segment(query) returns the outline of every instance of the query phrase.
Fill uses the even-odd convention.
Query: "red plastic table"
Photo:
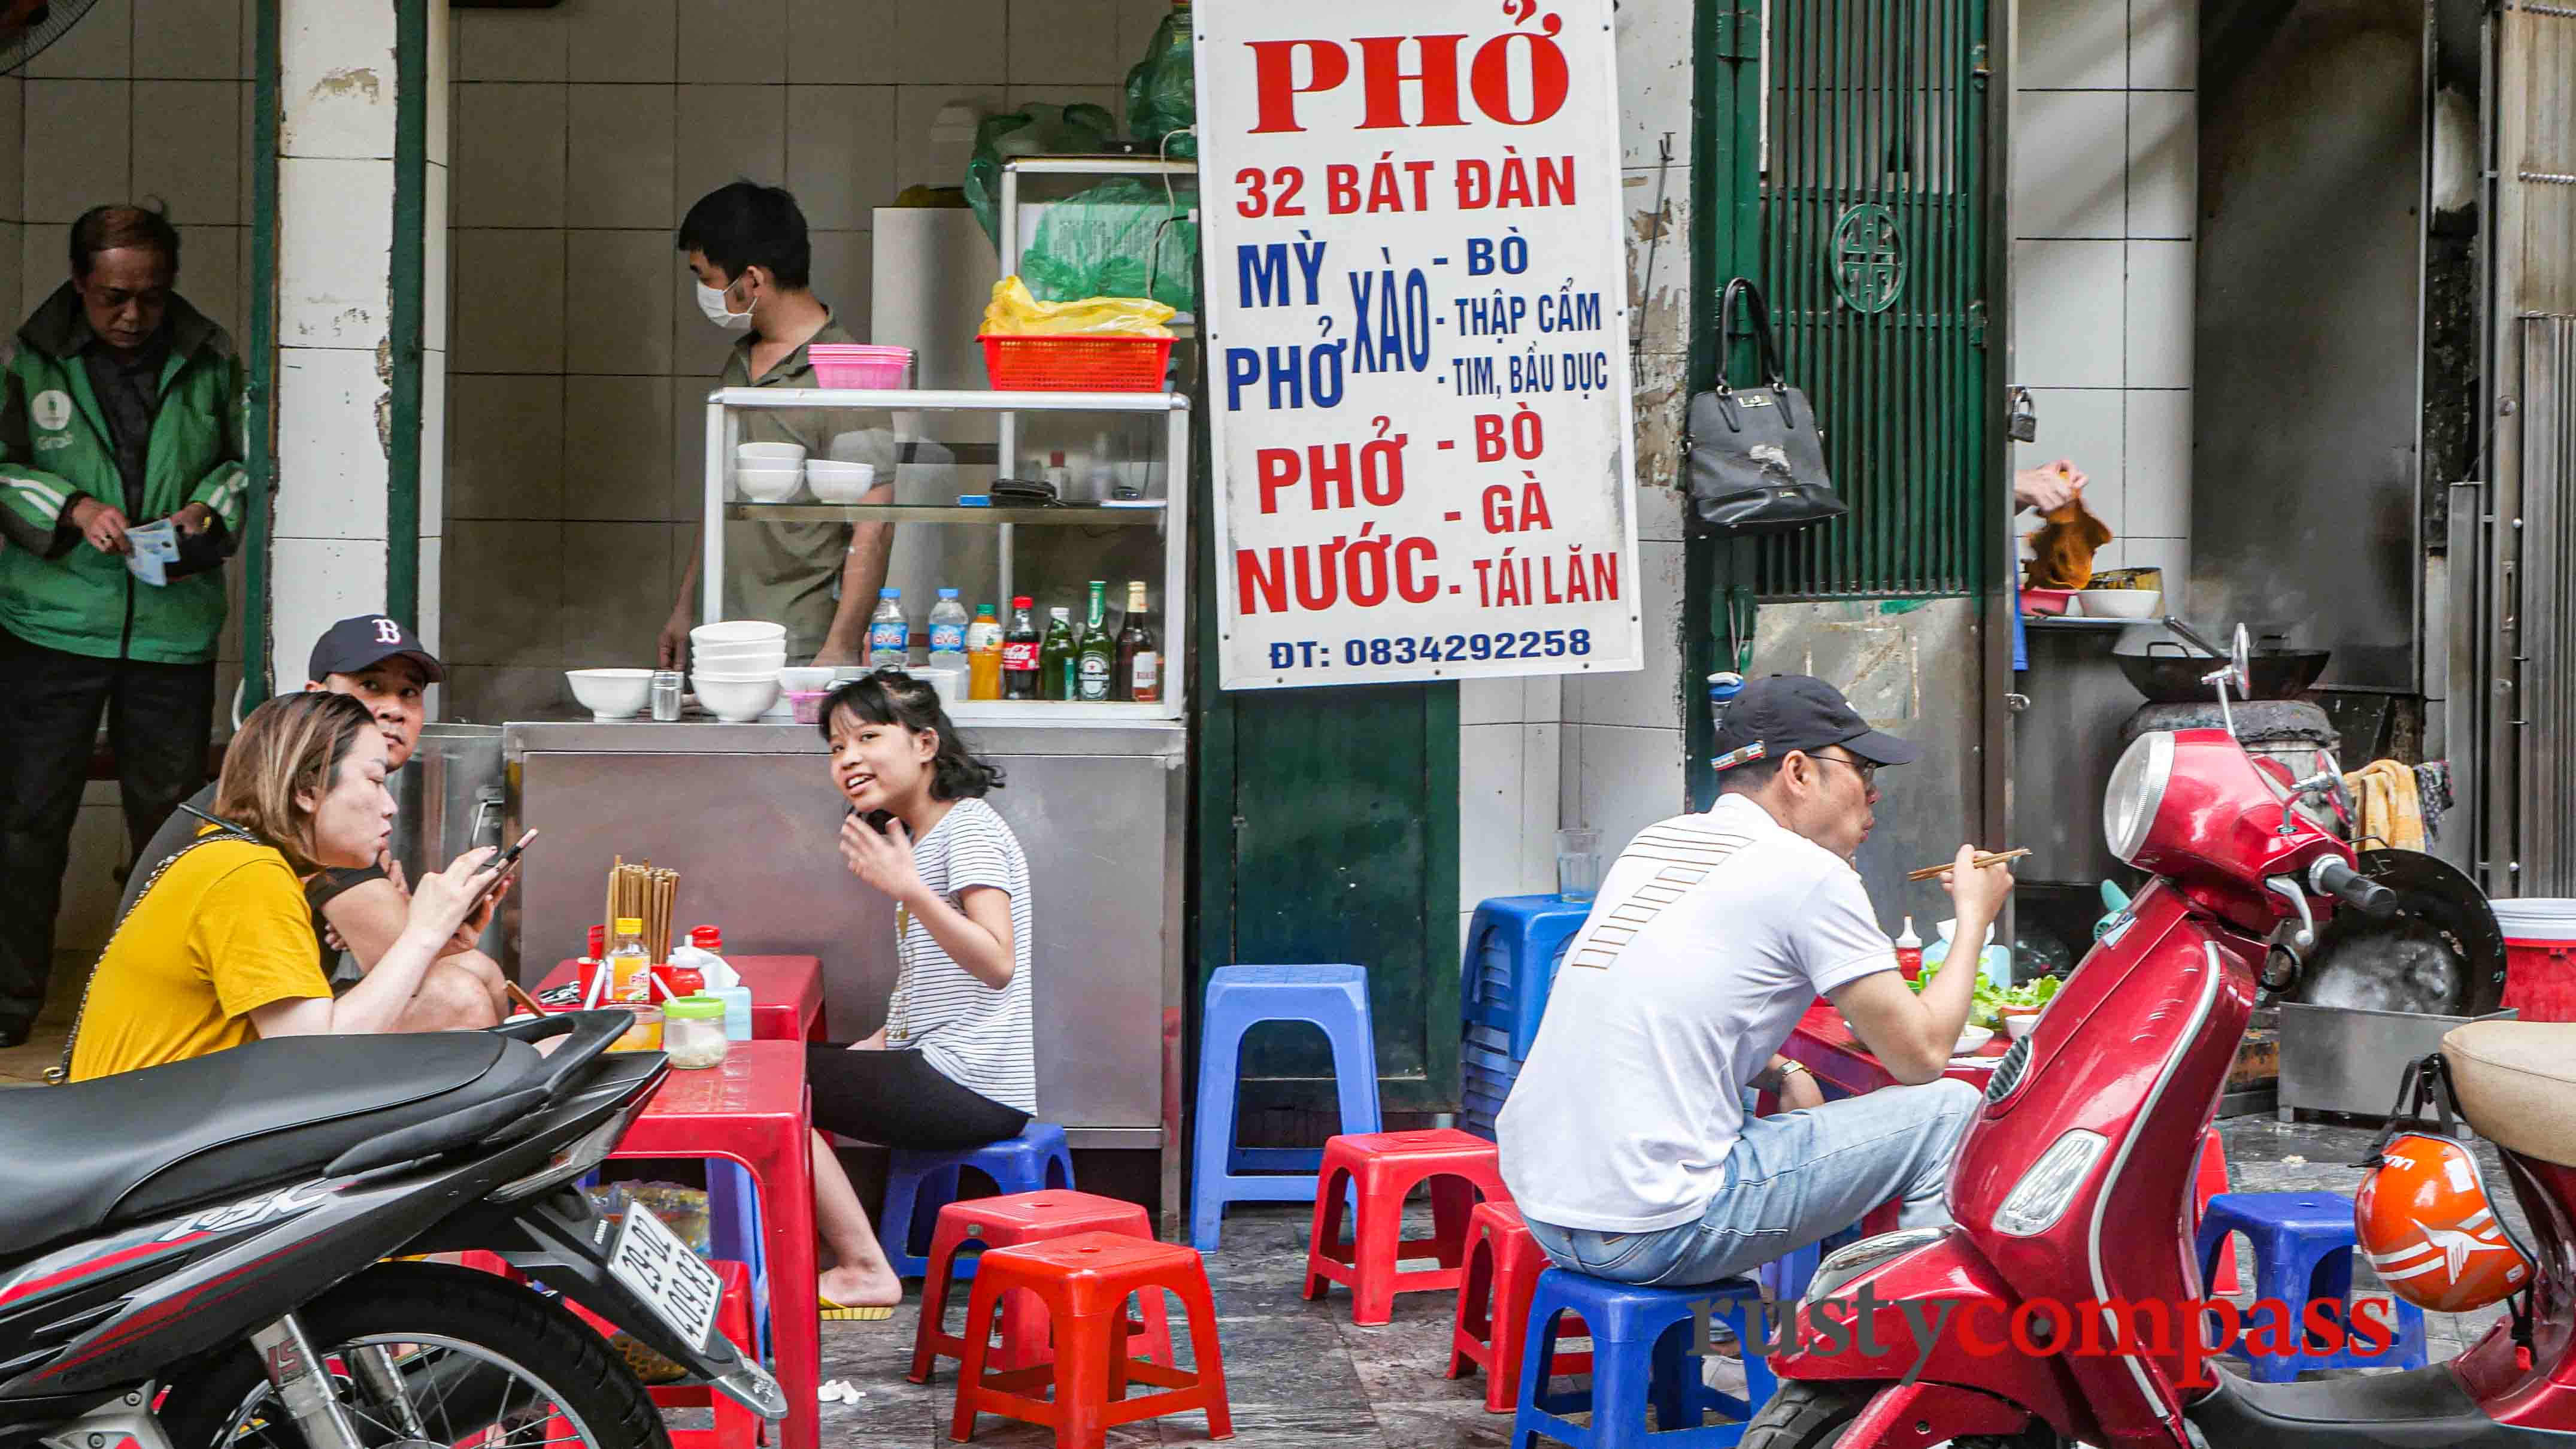
[[[1821,999],[1806,1012],[1779,1053],[1803,1065],[1824,1084],[1848,1096],[1897,1085],[1896,1079],[1861,1043],[1836,1007]],[[2194,1223],[2211,1194],[2228,1191],[2227,1169],[2217,1128],[2213,1124],[2205,1138],[2197,1170]],[[2228,1244],[2212,1291],[2227,1292],[2236,1288],[2236,1267],[2232,1240]],[[1983,1088],[1992,1067],[1953,1066],[1944,1075]],[[1895,1225],[1893,1204],[1873,1212],[1863,1226],[1868,1233],[1892,1230]],[[1974,1056],[1988,1062],[2003,1056],[2010,1046],[2008,1034],[2000,1031]],[[1762,1105],[1767,1112],[1774,1105],[1766,1095]]]
[[[822,976],[819,958],[810,955],[726,956],[752,993],[753,1039],[767,1041],[827,1041]],[[566,959],[545,977],[539,989],[550,989],[575,982],[578,962]]]
[[[811,1121],[804,1070],[805,1043],[795,1040],[734,1043],[720,1068],[671,1072],[611,1154],[613,1158],[720,1158],[740,1163],[753,1176],[760,1198],[771,1295],[771,1344],[778,1378],[790,1406],[781,1449],[819,1449],[819,1327],[810,1153]]]

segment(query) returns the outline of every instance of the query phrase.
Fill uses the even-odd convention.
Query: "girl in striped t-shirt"
[[[982,797],[1003,783],[1000,769],[970,754],[929,684],[896,670],[882,670],[835,690],[821,713],[834,786],[848,803],[840,850],[856,878],[896,901],[898,972],[886,1026],[861,1043],[808,1048],[808,1075],[817,1127],[888,1147],[933,1150],[969,1148],[1018,1134],[1036,1106],[1030,978],[1031,911],[1027,862],[1012,830]],[[814,1153],[817,1230],[839,1261],[819,1282],[826,1317],[885,1318],[903,1291],[824,1133],[816,1132]]]

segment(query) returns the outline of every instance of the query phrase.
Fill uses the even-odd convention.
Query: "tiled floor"
[[[1209,1260],[1238,1443],[1246,1449],[1490,1449],[1509,1440],[1510,1418],[1482,1411],[1483,1380],[1443,1378],[1453,1298],[1440,1292],[1399,1295],[1392,1324],[1370,1329],[1351,1325],[1348,1297],[1338,1289],[1324,1302],[1307,1303],[1297,1295],[1307,1218],[1302,1208],[1246,1206],[1229,1213],[1224,1248]],[[826,1324],[825,1376],[846,1379],[866,1395],[856,1406],[828,1405],[822,1410],[826,1443],[923,1449],[944,1443],[955,1372],[951,1362],[928,1388],[905,1381],[916,1313],[908,1307],[887,1324]],[[2352,1126],[2280,1125],[2268,1118],[2241,1118],[2223,1124],[2235,1185],[2241,1191],[2352,1190],[2373,1132]],[[1204,1419],[1193,1413],[1111,1431],[1112,1446],[1204,1441]],[[2428,1326],[2431,1354],[2438,1361],[2483,1332],[2492,1315],[2434,1316]],[[1050,1441],[1050,1431],[985,1417],[974,1442],[998,1449],[1026,1449]],[[2503,1184],[2489,1148],[2481,1146],[2493,1184]]]

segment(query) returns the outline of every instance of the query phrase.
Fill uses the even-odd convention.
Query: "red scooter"
[[[2300,802],[2333,791],[2331,773],[2298,782],[2247,755],[2228,729],[2143,735],[2118,762],[2106,795],[2106,831],[2113,853],[2156,877],[2083,959],[2027,1037],[2001,1058],[1948,1181],[1953,1226],[1882,1234],[1845,1247],[1822,1262],[1772,1363],[1782,1387],[1741,1440],[1750,1449],[1918,1449],[1948,1440],[2011,1441],[2019,1449],[2075,1442],[2126,1449],[2346,1449],[2355,1444],[2576,1447],[2576,1173],[2576,1110],[2535,1131],[2565,1147],[2552,1162],[2506,1150],[2504,1160],[2531,1226],[2540,1270],[2534,1326],[2520,1343],[2506,1320],[2456,1360],[2406,1372],[2261,1385],[2206,1358],[2208,1314],[2181,1307],[2205,1299],[2190,1230],[2196,1158],[2260,990],[2285,991],[2314,941],[2321,911],[2394,912],[2398,897],[2356,871],[2348,848],[2305,818]],[[2243,631],[2234,661],[2208,682],[2243,693]],[[2372,1311],[2354,1309],[2355,1342],[2370,1343]],[[2576,1025],[2550,1029],[2576,1058]]]

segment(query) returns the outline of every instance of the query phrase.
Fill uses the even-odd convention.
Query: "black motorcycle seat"
[[[388,1132],[473,1107],[542,1081],[546,1059],[526,1044],[480,1031],[372,1036],[322,1036],[260,1041],[190,1060],[65,1086],[0,1093],[0,1160],[10,1164],[10,1191],[0,1195],[0,1257],[20,1257],[71,1236],[238,1198],[317,1173],[345,1149]]]

